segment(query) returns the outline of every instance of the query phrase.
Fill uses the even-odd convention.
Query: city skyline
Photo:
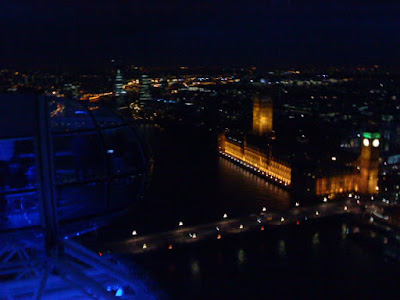
[[[66,0],[52,1],[2,0],[0,7],[0,232],[0,299],[258,299],[262,295],[274,299],[391,299],[399,293],[398,282],[400,255],[400,73],[399,0],[258,0],[250,2],[206,1],[90,1]]]

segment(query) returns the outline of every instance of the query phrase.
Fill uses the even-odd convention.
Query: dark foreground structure
[[[76,101],[58,98],[15,95],[0,96],[0,232],[1,236],[0,255],[0,276],[1,284],[0,299],[69,299],[73,298],[108,299],[119,297],[130,299],[152,298],[143,284],[120,266],[90,251],[71,239],[81,234],[95,229],[129,209],[141,195],[146,181],[148,167],[145,153],[134,131],[118,116],[97,106],[84,106]]]

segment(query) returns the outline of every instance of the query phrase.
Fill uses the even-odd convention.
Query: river
[[[280,299],[332,299],[336,298],[355,299],[362,298],[367,299],[396,298],[399,291],[397,287],[398,269],[396,265],[384,262],[383,258],[361,247],[348,236],[349,232],[348,219],[339,217],[298,226],[289,226],[271,231],[246,233],[217,240],[203,241],[176,249],[139,255],[123,255],[120,259],[133,264],[136,272],[141,275],[161,298],[176,299],[261,299],[265,298]],[[287,210],[294,205],[288,192],[242,169],[236,165],[218,156],[216,150],[216,134],[202,129],[190,129],[182,127],[163,128],[147,125],[140,128],[152,149],[154,161],[154,169],[151,180],[142,200],[138,204],[133,212],[103,230],[102,234],[114,240],[130,236],[133,229],[139,234],[161,232],[176,228],[181,220],[186,225],[195,225],[220,220],[225,212],[231,217],[239,217],[258,212],[264,207],[271,211]]]

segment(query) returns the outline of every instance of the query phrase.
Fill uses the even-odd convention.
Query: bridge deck
[[[160,250],[172,250],[176,246],[193,243],[207,239],[221,239],[229,235],[237,234],[248,231],[262,230],[266,230],[289,224],[299,224],[310,220],[352,213],[360,213],[359,206],[349,202],[343,203],[326,203],[314,206],[306,207],[297,207],[285,212],[264,212],[241,218],[223,218],[219,221],[211,223],[188,227],[182,226],[174,230],[141,236],[135,235],[130,238],[111,245],[109,250],[118,249],[118,252],[133,253],[137,254]]]

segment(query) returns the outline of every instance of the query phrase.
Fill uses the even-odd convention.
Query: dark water
[[[169,299],[373,299],[398,299],[399,288],[397,279],[400,274],[397,265],[386,263],[380,258],[363,249],[346,235],[347,228],[343,220],[337,220],[286,228],[272,232],[264,232],[248,233],[242,236],[236,236],[223,240],[208,241],[175,251],[132,257],[142,269],[147,270],[148,276],[168,295]]]
[[[341,299],[398,299],[400,290],[397,286],[399,273],[397,265],[384,262],[382,257],[363,248],[348,236],[348,219],[337,218],[321,222],[278,229],[273,231],[253,232],[221,239],[205,241],[169,251],[148,253],[143,255],[129,256],[124,258],[136,263],[136,267],[154,288],[172,299]],[[114,238],[130,235],[133,228],[140,233],[163,231],[176,227],[181,219],[186,225],[199,224],[220,219],[225,212],[232,216],[243,216],[260,211],[264,205],[270,210],[285,210],[292,206],[290,195],[285,191],[217,156],[216,151],[216,136],[211,133],[199,130],[195,132],[179,128],[159,129],[145,126],[144,131],[153,149],[155,162],[152,180],[143,200],[132,213],[109,228]]]
[[[151,180],[143,199],[131,214],[120,221],[125,226],[120,226],[124,234],[130,235],[133,229],[142,233],[164,231],[177,227],[179,221],[183,221],[185,225],[201,224],[221,219],[225,212],[231,217],[247,216],[253,213],[259,213],[264,206],[271,210],[286,210],[292,205],[290,196],[288,192],[244,170],[227,160],[219,157],[217,153],[216,135],[201,129],[193,129],[189,130],[182,127],[164,129],[151,126],[145,126],[141,129],[152,148],[154,160],[154,169]]]

